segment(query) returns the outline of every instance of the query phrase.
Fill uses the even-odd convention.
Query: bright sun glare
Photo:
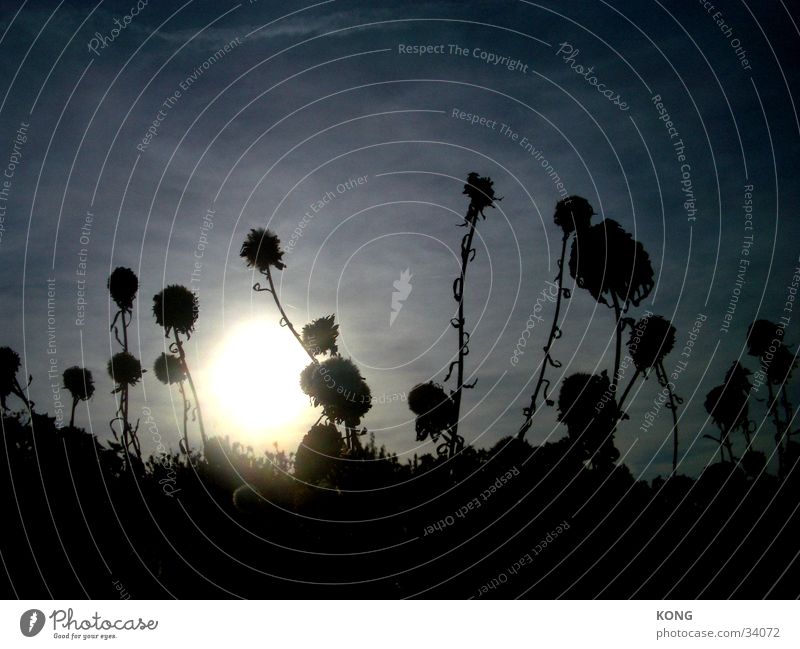
[[[288,330],[266,320],[252,320],[229,329],[215,356],[210,378],[214,402],[214,418],[220,427],[230,426],[230,437],[248,444],[270,444],[275,440],[282,446],[299,441],[304,433],[303,422],[310,410],[308,398],[299,389],[299,374],[310,360]]]

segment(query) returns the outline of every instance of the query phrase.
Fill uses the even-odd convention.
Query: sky
[[[132,328],[132,352],[149,368],[166,343],[152,316],[152,296],[167,284],[185,284],[201,302],[198,326],[187,347],[209,432],[263,448],[293,450],[320,413],[308,406],[296,383],[303,352],[283,327],[269,294],[253,292],[254,276],[237,254],[250,227],[269,227],[283,240],[287,268],[278,274],[280,297],[295,326],[334,312],[341,327],[340,352],[358,363],[375,399],[363,425],[403,461],[434,446],[417,442],[406,394],[418,382],[442,380],[457,349],[452,281],[458,274],[466,175],[473,171],[492,178],[499,200],[479,223],[465,294],[466,326],[471,335],[466,375],[478,385],[464,394],[460,432],[470,444],[488,448],[521,426],[549,330],[537,322],[519,343],[533,308],[556,274],[561,234],[551,219],[555,203],[567,193],[587,197],[600,218],[613,218],[646,247],[654,266],[657,286],[631,317],[650,310],[673,321],[679,341],[664,366],[674,368],[698,318],[703,323],[679,381],[682,470],[694,475],[716,456],[703,400],[734,360],[758,366],[745,352],[746,327],[755,319],[789,317],[786,340],[796,352],[800,312],[784,309],[800,259],[797,178],[800,126],[796,109],[798,6],[788,2],[522,2],[185,2],[4,2],[1,6],[0,195],[0,343],[20,352],[37,410],[54,412],[57,400],[69,401],[55,375],[76,363],[93,371],[98,393],[78,410],[76,422],[106,440],[116,401],[105,364],[118,347],[108,329],[114,314],[106,289],[107,276],[117,265],[133,268],[141,280]],[[611,370],[614,352],[613,313],[574,286],[552,354],[562,365],[548,372],[553,391],[571,373]],[[615,442],[635,476],[648,479],[671,470],[671,421],[665,410],[647,433],[638,428],[661,390],[653,377],[636,385]],[[157,382],[151,370],[131,393],[132,412],[151,412],[164,439],[175,446],[180,435],[178,396]],[[534,445],[566,435],[553,407],[541,408],[527,437]],[[753,394],[750,411],[759,428],[755,446],[773,453],[763,391]],[[232,366],[249,378],[246,407],[231,402]],[[401,309],[392,309],[392,296],[405,271],[410,277]],[[554,305],[545,302],[538,312],[549,322]],[[727,328],[722,325],[734,295],[737,299]],[[797,403],[797,382],[787,387]]]

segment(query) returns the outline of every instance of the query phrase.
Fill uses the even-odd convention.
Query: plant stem
[[[617,407],[619,413],[622,414],[622,409],[624,402],[633,386],[636,380],[641,373],[639,369],[636,369],[627,386],[620,398]]]
[[[458,435],[458,427],[460,415],[461,398],[464,385],[464,362],[467,337],[464,327],[465,322],[464,309],[465,281],[476,224],[478,213],[474,206],[470,204],[465,221],[469,230],[462,240],[461,251],[461,270],[458,282],[459,290],[457,297],[458,305],[457,327],[458,333],[457,387],[452,396],[455,406],[455,421],[450,432],[451,457],[456,451]]]
[[[184,451],[188,458],[189,452],[188,425],[188,414],[190,405],[186,396],[183,381],[179,381],[179,392],[181,396],[183,404],[183,429]]]
[[[562,240],[561,254],[557,263],[558,267],[558,272],[556,279],[558,293],[556,301],[553,319],[547,343],[544,349],[544,356],[535,388],[531,398],[530,406],[525,412],[526,418],[517,435],[518,439],[522,440],[532,425],[533,418],[537,408],[537,401],[539,393],[544,383],[546,370],[551,361],[550,350],[559,330],[558,323],[561,305],[563,289],[563,268],[569,235],[568,233],[564,233]]]
[[[197,413],[199,427],[204,451],[207,445],[207,440],[204,427],[201,407],[193,379],[187,364],[184,349],[179,337],[177,331],[173,329],[174,337],[180,360],[192,393]]]
[[[675,474],[677,469],[679,440],[678,427],[677,406],[675,396],[673,392],[665,370],[663,365],[663,361],[659,361],[656,367],[660,384],[667,389],[669,397],[669,404],[668,409],[672,411],[673,425],[673,459],[672,464],[673,466],[672,473]]]
[[[292,324],[284,310],[276,291],[270,268],[268,267],[266,271],[263,274],[267,277],[270,287],[269,291],[273,296],[274,301],[281,315],[281,324],[287,327],[310,358],[313,363],[317,364],[318,362],[313,354],[302,341],[302,339]]]
[[[75,412],[78,402],[77,398],[73,397],[72,409],[71,410],[70,428],[74,428],[74,424]]]

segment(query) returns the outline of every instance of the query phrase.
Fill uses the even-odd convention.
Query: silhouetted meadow
[[[153,298],[152,314],[165,335],[165,348],[150,367],[165,390],[177,390],[183,408],[179,447],[146,454],[139,438],[153,423],[147,414],[133,421],[132,408],[145,367],[129,350],[128,335],[139,283],[131,269],[116,268],[107,284],[117,311],[110,326],[119,348],[107,362],[118,406],[102,435],[74,427],[75,407],[92,398],[96,388],[90,370],[74,365],[63,372],[63,385],[72,397],[69,425],[62,427],[30,401],[18,353],[0,347],[2,529],[0,539],[5,568],[4,595],[28,598],[116,597],[112,582],[119,581],[133,598],[224,598],[473,597],[592,598],[796,597],[800,445],[791,429],[794,358],[781,327],[762,319],[753,323],[743,344],[751,358],[733,362],[703,401],[719,456],[696,477],[683,474],[680,446],[698,433],[679,423],[684,400],[676,393],[664,363],[675,348],[676,331],[669,319],[640,307],[655,285],[648,251],[613,219],[592,222],[597,215],[587,200],[575,195],[556,204],[553,223],[562,233],[553,318],[541,360],[531,364],[533,390],[519,429],[510,430],[490,449],[465,444],[461,404],[465,390],[481,390],[479,382],[466,383],[470,318],[464,290],[470,266],[480,262],[471,243],[477,227],[493,227],[485,211],[498,201],[491,179],[470,173],[463,191],[468,200],[460,249],[461,268],[451,287],[458,314],[450,321],[456,348],[442,384],[422,376],[407,396],[418,442],[433,441],[433,451],[401,462],[362,423],[373,401],[367,378],[352,359],[340,355],[336,314],[323,315],[299,328],[288,317],[275,286],[275,273],[289,272],[278,235],[266,229],[251,229],[240,250],[243,263],[262,277],[252,288],[267,298],[262,305],[309,358],[296,383],[320,415],[297,448],[260,452],[231,441],[226,430],[206,430],[185,344],[195,329],[200,311],[196,295],[181,285],[168,285]],[[672,472],[649,482],[634,479],[615,444],[617,430],[630,424],[626,408],[633,387],[661,390],[670,415],[655,424],[672,444]],[[595,373],[571,373],[555,385],[552,370],[561,367],[563,301],[587,298],[606,308],[614,347],[613,365]],[[537,446],[529,442],[542,408],[554,409],[565,436]],[[770,447],[755,447],[755,409],[771,423]],[[573,293],[566,285],[565,270],[580,290]],[[777,458],[775,475],[768,470],[770,454]]]

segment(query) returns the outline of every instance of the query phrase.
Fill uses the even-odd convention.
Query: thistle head
[[[429,436],[435,441],[441,433],[445,432],[456,423],[457,415],[455,404],[452,399],[441,386],[431,381],[414,386],[408,394],[408,405],[411,411],[417,416],[416,423],[417,441],[423,441]]]
[[[84,401],[89,399],[93,396],[95,389],[92,373],[87,369],[77,366],[73,366],[66,369],[62,375],[63,383],[63,387],[71,393],[73,399]]]
[[[132,309],[133,302],[136,296],[138,289],[138,279],[136,275],[131,269],[124,267],[117,267],[111,274],[108,279],[107,286],[112,298],[119,309],[128,311]]]
[[[334,460],[340,457],[343,447],[341,435],[335,425],[331,423],[321,423],[313,426],[304,437],[297,450],[295,458],[295,476],[301,481],[315,483],[326,478],[332,468]]]
[[[139,360],[128,352],[119,352],[110,359],[107,366],[109,374],[114,382],[119,386],[133,386],[140,380],[144,371]]]
[[[186,379],[186,372],[180,360],[176,355],[168,354],[162,352],[157,358],[153,367],[156,378],[165,385],[179,383]]]
[[[350,360],[334,355],[321,363],[311,363],[301,372],[300,385],[303,392],[309,396],[314,406],[322,406],[326,417],[332,422],[341,423],[351,427],[356,426],[372,406],[371,391],[355,364]]]
[[[193,330],[199,314],[199,308],[197,296],[191,291],[182,285],[172,285],[165,288],[153,297],[153,311],[157,324],[165,329],[167,337],[172,330],[180,334],[190,336]]]
[[[339,327],[335,322],[335,315],[333,315],[319,318],[304,326],[302,330],[302,341],[304,346],[315,355],[321,355],[327,353],[334,355],[338,354],[337,340],[339,333]]]
[[[772,322],[764,319],[755,320],[748,328],[747,339],[748,354],[760,358],[768,351],[773,342],[781,343],[784,336],[784,329],[778,326]]]
[[[638,306],[649,294],[654,286],[654,275],[649,256],[640,242],[637,241],[614,220],[607,219],[599,223],[577,232],[572,244],[569,266],[570,274],[579,286],[587,290],[598,302],[608,305],[610,297],[622,303],[622,311],[627,311],[630,305]]]
[[[279,238],[270,230],[260,228],[251,229],[241,247],[240,256],[245,260],[247,267],[254,268],[263,273],[267,272],[270,267],[274,267],[279,270],[283,270],[286,265],[282,262],[283,252]]]
[[[628,342],[628,350],[637,370],[644,372],[656,366],[673,349],[676,338],[676,329],[670,322],[658,315],[653,315],[644,317],[634,324]]]
[[[593,208],[585,198],[578,196],[570,196],[557,202],[554,215],[554,221],[557,226],[561,228],[564,234],[568,235],[576,231],[582,231],[589,227],[591,223],[591,218],[595,213]]]
[[[495,197],[495,192],[493,186],[493,181],[488,177],[482,177],[475,172],[471,172],[468,176],[467,181],[462,192],[470,198],[470,208],[476,213],[480,213],[485,219],[484,209],[488,207],[494,207],[494,200],[501,200]]]
[[[619,457],[619,452],[614,445],[613,435],[618,413],[617,406],[611,384],[605,372],[598,376],[580,373],[571,375],[563,381],[558,400],[558,419],[567,426],[569,437],[580,451],[584,460],[590,460],[594,467],[607,469],[612,467]]]

